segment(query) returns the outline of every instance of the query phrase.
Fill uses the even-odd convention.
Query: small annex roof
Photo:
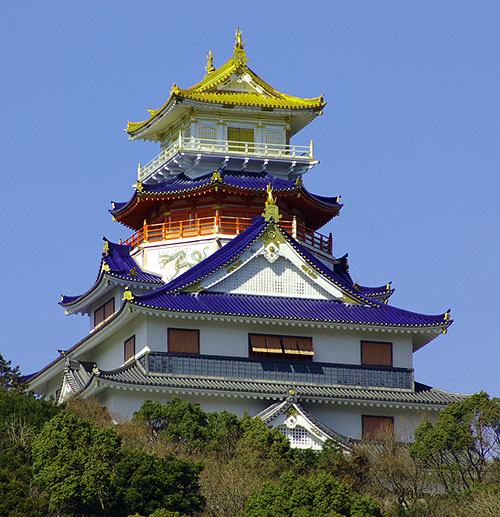
[[[206,314],[257,317],[261,318],[294,320],[375,326],[433,328],[443,332],[452,323],[448,313],[437,315],[427,315],[416,313],[393,307],[363,295],[351,284],[330,269],[282,229],[272,218],[267,221],[265,217],[260,216],[243,232],[210,256],[167,284],[151,293],[135,297],[130,303],[143,307],[171,311]],[[281,296],[277,297],[254,294],[239,294],[209,291],[204,291],[210,284],[209,278],[223,271],[231,275],[242,266],[240,257],[258,241],[268,241],[271,235],[275,239],[278,233],[297,253],[304,260],[304,268],[309,271],[309,276],[314,279],[320,275],[331,283],[337,291],[342,293],[342,299],[313,299]]]
[[[68,362],[65,368],[66,382],[73,387],[72,394],[82,394],[94,384],[98,383],[100,389],[107,387],[118,387],[135,390],[156,388],[178,392],[194,392],[249,396],[275,399],[282,402],[293,389],[295,401],[314,401],[363,404],[384,403],[389,404],[419,406],[440,409],[451,403],[463,401],[467,396],[438,389],[416,382],[414,384],[414,390],[404,390],[400,389],[326,385],[318,385],[310,383],[294,383],[279,381],[222,378],[203,375],[192,376],[169,374],[148,374],[138,358],[114,370],[107,371],[101,370],[93,363]]]
[[[60,305],[68,308],[76,305],[81,302],[97,289],[106,278],[124,281],[130,285],[155,285],[159,286],[164,284],[161,276],[147,272],[141,269],[136,262],[130,255],[131,247],[128,245],[114,243],[103,237],[104,245],[101,260],[97,277],[95,282],[91,288],[83,294],[75,296],[62,295]]]
[[[161,117],[173,109],[175,105],[186,100],[208,104],[234,107],[238,106],[259,108],[267,110],[278,109],[290,111],[301,111],[308,110],[314,112],[311,119],[321,112],[326,104],[322,96],[314,98],[300,98],[279,92],[261,78],[247,66],[248,60],[241,37],[241,33],[238,29],[232,57],[217,69],[213,66],[211,52],[208,57],[206,69],[207,73],[203,79],[192,87],[185,89],[181,89],[174,83],[167,101],[160,109],[151,109],[149,118],[140,122],[128,122],[126,130],[131,139],[144,138],[152,140],[158,140],[153,131],[149,131]]]
[[[222,189],[239,195],[258,194],[265,195],[267,189],[270,184],[275,193],[282,195],[290,195],[297,199],[297,205],[315,208],[305,212],[306,220],[311,229],[315,229],[323,225],[339,213],[343,205],[340,202],[340,196],[328,197],[315,195],[307,190],[300,179],[290,180],[279,178],[265,172],[257,173],[249,173],[227,170],[214,172],[197,178],[191,178],[182,173],[172,177],[160,183],[150,184],[137,183],[131,199],[127,202],[113,202],[113,208],[109,211],[114,218],[130,227],[137,229],[142,225],[144,219],[145,201],[157,201],[165,199],[173,199],[203,193],[210,189]]]
[[[308,424],[324,435],[322,441],[323,443],[327,439],[331,439],[347,448],[352,439],[335,431],[315,417],[314,415],[302,407],[296,399],[295,394],[295,390],[289,390],[293,392],[293,395],[289,394],[284,400],[276,402],[256,415],[256,418],[260,418],[264,424],[269,425],[273,423],[276,419],[282,415],[292,416],[301,415]]]
[[[334,272],[347,283],[345,284],[352,286],[352,288],[357,290],[363,296],[367,298],[372,298],[386,303],[395,290],[391,287],[392,281],[382,286],[376,287],[371,287],[363,286],[353,280],[349,272],[348,254],[345,255],[335,260],[334,265]]]

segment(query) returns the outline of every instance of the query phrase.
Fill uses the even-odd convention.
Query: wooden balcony
[[[235,217],[214,215],[214,216],[155,224],[146,224],[134,234],[123,242],[135,248],[143,243],[158,242],[179,239],[193,238],[214,235],[223,235],[234,236],[239,234],[251,225],[253,219],[245,217]],[[326,236],[311,230],[293,220],[282,220],[279,225],[300,242],[314,249],[331,255],[333,251],[333,242],[332,235]]]

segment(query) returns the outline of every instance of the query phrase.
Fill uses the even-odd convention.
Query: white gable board
[[[317,299],[333,299],[332,295],[318,285],[303,272],[285,258],[281,258],[271,263],[261,254],[248,262],[235,272],[206,290],[211,291],[238,294],[249,294],[271,296],[278,296]]]
[[[272,241],[259,240],[255,243],[231,264],[215,273],[202,282],[202,289],[212,292],[274,296],[329,300],[334,299],[345,301],[345,296],[341,289],[320,273],[313,270],[312,266],[306,262],[286,240],[271,229],[270,234],[274,234]]]

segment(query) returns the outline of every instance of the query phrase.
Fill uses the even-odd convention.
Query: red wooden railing
[[[155,224],[146,224],[134,234],[122,243],[130,245],[134,248],[144,242],[153,242],[218,234],[231,235],[237,235],[246,229],[252,222],[252,218],[214,215],[214,216]],[[290,220],[280,220],[280,226],[299,241],[321,251],[331,254],[333,248],[332,235],[326,236],[309,229],[302,225]]]

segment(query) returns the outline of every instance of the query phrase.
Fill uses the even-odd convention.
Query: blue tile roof
[[[83,294],[75,296],[62,295],[62,299],[59,305],[68,306],[85,297],[93,291],[99,284],[104,274],[113,277],[129,281],[133,284],[134,282],[164,285],[160,276],[143,271],[137,264],[134,259],[130,256],[131,246],[114,243],[104,238],[105,244],[105,248],[103,252],[98,274],[95,283],[88,291]]]
[[[172,281],[155,291],[135,298],[133,303],[142,306],[174,311],[290,319],[392,326],[448,326],[452,322],[445,319],[445,314],[429,316],[402,310],[363,296],[351,283],[330,269],[282,229],[279,230],[290,244],[315,270],[338,286],[359,304],[348,304],[333,300],[315,300],[295,298],[201,292],[196,294],[181,292],[232,263],[240,256],[272,225],[277,226],[273,221],[265,222],[264,217],[258,216],[248,228],[220,249]]]
[[[318,196],[311,193],[299,185],[293,180],[282,179],[266,173],[249,173],[230,171],[219,172],[221,180],[214,179],[212,173],[193,179],[182,173],[159,183],[153,184],[143,184],[141,188],[141,193],[154,195],[179,194],[197,190],[216,182],[220,184],[243,190],[254,190],[263,192],[266,191],[268,184],[271,184],[275,193],[280,193],[288,191],[302,190],[314,200],[328,207],[339,208],[342,206],[338,201],[338,197],[332,197]],[[132,198],[127,202],[113,202],[113,209],[109,211],[114,215],[121,211],[125,206],[133,203],[137,195],[137,189]]]
[[[323,300],[296,298],[205,292],[196,294],[186,293],[168,293],[163,289],[159,289],[152,293],[136,297],[131,303],[145,307],[177,312],[253,317],[286,320],[316,321],[320,322],[399,327],[439,327],[448,326],[452,321],[445,321],[445,314],[435,315],[425,315],[403,310],[387,305],[372,302],[370,306],[346,303],[334,300]]]

